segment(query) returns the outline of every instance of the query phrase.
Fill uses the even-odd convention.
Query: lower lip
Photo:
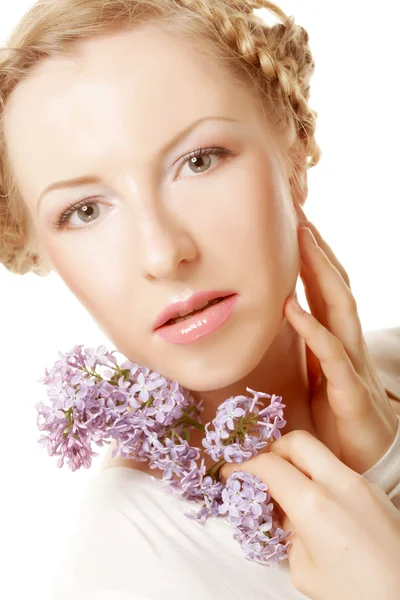
[[[190,344],[212,333],[220,328],[230,317],[239,298],[238,293],[225,298],[218,303],[214,305],[207,307],[202,311],[178,323],[161,326],[154,332],[165,340],[174,344]]]

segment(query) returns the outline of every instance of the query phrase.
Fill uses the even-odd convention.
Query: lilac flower
[[[285,405],[280,402],[281,397],[273,395],[270,406],[259,411],[259,397],[272,397],[269,395],[246,388],[256,397],[238,396],[227,400],[218,407],[216,416],[212,422],[215,430],[209,430],[207,425],[205,429],[206,435],[202,442],[206,452],[217,462],[222,458],[227,462],[239,463],[248,460],[266,446],[273,437],[277,438],[281,435],[279,429],[285,426],[286,422],[283,418],[282,410]]]
[[[163,383],[163,379],[158,379],[153,382],[149,376],[147,379],[142,371],[137,378],[137,383],[133,385],[130,389],[131,393],[135,393],[139,390],[139,399],[143,402],[147,402],[150,397],[150,392],[151,392],[158,387]]]
[[[293,531],[285,532],[274,524],[272,514],[273,507],[272,503],[264,504],[271,499],[267,491],[268,487],[257,476],[244,472],[236,471],[228,477],[225,488],[222,493],[222,503],[219,509],[220,514],[226,514],[228,522],[234,527],[234,539],[239,542],[245,553],[245,558],[269,566],[287,558],[286,551],[291,543],[284,545],[282,543]]]
[[[162,469],[164,472],[164,479],[168,480],[172,479],[173,473],[178,473],[181,477],[181,484],[184,485],[184,477],[183,473],[185,468],[192,468],[192,464],[200,455],[200,451],[191,447],[186,440],[182,440],[182,443],[173,443],[171,439],[166,439],[162,448],[158,447],[158,452],[151,457],[152,466]]]
[[[209,517],[214,516],[220,516],[219,509],[222,499],[222,493],[225,487],[221,482],[215,482],[209,475],[203,478],[198,494],[199,500],[203,495],[204,503],[198,512],[190,511],[188,513],[184,513],[187,517],[195,520],[202,524],[204,524]],[[198,498],[194,495],[189,498],[194,501]]]
[[[48,388],[48,395],[53,405],[47,408],[42,402],[37,405],[39,430],[48,432],[38,442],[43,446],[47,446],[49,452],[70,459],[68,463],[73,470],[81,466],[90,466],[91,462],[91,447],[92,441],[101,446],[113,437],[118,442],[112,456],[124,456],[141,460],[148,459],[154,449],[154,435],[157,439],[168,434],[171,427],[186,411],[197,413],[193,398],[176,382],[171,383],[159,374],[126,361],[119,368],[113,353],[106,352],[105,346],[100,346],[96,351],[90,348],[83,350],[81,346],[76,346],[66,355],[59,353],[61,360],[57,361],[50,372],[46,369],[46,376],[40,379]],[[105,380],[97,369],[104,366],[109,378]],[[184,433],[185,429],[178,425],[177,434]],[[58,466],[63,465],[63,460],[59,460]]]
[[[57,467],[61,468],[66,460],[71,470],[90,467],[93,456],[99,455],[92,448],[93,443],[102,446],[113,438],[117,443],[112,455],[148,462],[151,469],[160,469],[163,474],[161,483],[165,492],[183,497],[201,506],[198,511],[189,511],[186,516],[204,525],[209,517],[227,518],[233,529],[233,536],[243,548],[246,559],[270,565],[287,557],[285,553],[289,545],[281,544],[291,532],[285,533],[275,525],[273,515],[274,507],[267,492],[267,486],[258,478],[246,472],[234,472],[224,486],[216,477],[219,468],[225,462],[241,463],[255,455],[273,439],[282,436],[279,430],[287,423],[283,418],[281,397],[247,389],[254,397],[239,396],[230,398],[221,404],[213,421],[204,425],[198,420],[204,409],[203,401],[195,402],[193,396],[176,381],[169,381],[160,374],[126,360],[119,366],[113,352],[108,352],[103,344],[96,350],[78,345],[66,354],[59,353],[60,358],[40,381],[46,386],[51,405],[47,406],[42,402],[37,403],[37,423],[42,435],[38,442],[42,447],[46,447],[50,456],[58,454]],[[207,471],[203,459],[199,465],[200,449],[189,445],[190,431],[195,427],[205,432],[202,444],[216,464]],[[259,398],[271,398],[269,406],[264,406]]]
[[[219,431],[209,431],[210,422],[205,425],[205,431],[206,435],[204,439],[202,440],[202,444],[206,450],[206,451],[212,458],[216,463],[220,459],[223,453],[223,446],[221,438]]]
[[[240,519],[241,514],[238,506],[241,500],[241,487],[240,482],[235,480],[230,480],[230,487],[226,486],[222,493],[222,498],[223,502],[219,508],[219,514],[223,514],[228,513],[229,516],[234,519]]]
[[[235,428],[235,424],[239,417],[243,416],[246,412],[244,409],[237,406],[238,401],[237,397],[236,399],[231,398],[223,403],[219,408],[218,425],[222,428],[225,424],[232,432]]]
[[[241,445],[234,443],[224,447],[223,456],[226,462],[240,463],[250,459],[252,455],[253,455],[251,451],[242,450]]]
[[[147,411],[147,416],[155,416],[157,422],[163,424],[166,418],[166,413],[171,412],[175,407],[175,403],[173,398],[169,396],[165,399],[161,396],[157,396],[153,402],[152,406]]]
[[[204,504],[199,511],[197,513],[193,510],[183,514],[189,518],[195,520],[201,524],[204,524],[210,515],[210,511],[208,507]]]

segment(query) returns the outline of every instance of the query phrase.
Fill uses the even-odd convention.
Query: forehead
[[[179,121],[179,108],[189,102],[196,108],[207,98],[211,106],[234,104],[240,88],[225,72],[222,80],[221,67],[212,59],[186,40],[149,28],[142,27],[137,29],[81,42],[78,55],[71,57],[56,57],[41,61],[25,80],[16,87],[6,105],[5,116],[6,134],[19,129],[25,131],[40,121],[41,130],[49,135],[53,132],[61,133],[63,123],[82,120],[92,122],[103,121],[112,118],[115,126],[119,112],[123,115],[126,108],[130,107],[130,114],[136,113],[138,123],[146,119],[152,122]],[[113,107],[121,111],[107,110]]]
[[[86,171],[107,157],[108,167],[121,164],[120,160],[129,160],[130,165],[141,162],[181,129],[197,118],[210,114],[222,114],[240,118],[244,113],[248,116],[254,105],[250,95],[229,77],[222,77],[220,68],[212,58],[185,40],[156,30],[150,26],[81,42],[77,56],[47,59],[38,64],[34,72],[16,87],[6,106],[5,131],[9,155],[22,195],[40,193],[40,187],[48,184],[48,174],[54,180],[82,175],[82,159]]]

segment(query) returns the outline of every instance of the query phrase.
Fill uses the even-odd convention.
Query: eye
[[[188,165],[192,172],[196,174],[200,174],[209,170],[210,170],[210,165],[212,162],[211,156],[225,156],[231,154],[226,148],[213,147],[211,148],[200,148],[192,152],[182,160],[180,166],[184,166]]]
[[[76,213],[81,223],[89,223],[95,220],[98,216],[100,210],[99,207],[99,203],[89,198],[80,201],[71,205],[64,211],[60,214],[54,224],[57,229],[61,229],[65,227],[66,223],[71,221],[71,217]],[[81,228],[80,226],[76,227],[75,226],[71,228]]]

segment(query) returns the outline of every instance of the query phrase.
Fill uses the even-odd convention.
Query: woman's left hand
[[[348,274],[313,224],[307,221],[302,209],[298,207],[300,225],[298,237],[301,257],[301,276],[311,314],[307,312],[299,313],[290,297],[284,305],[284,315],[306,343],[308,373],[310,385],[310,401],[312,414],[318,437],[343,463],[358,473],[364,473],[377,463],[393,443],[398,427],[398,420],[372,361],[364,338],[355,300],[351,290]],[[311,231],[318,245],[313,245]]]
[[[400,573],[398,568],[400,552],[400,513],[379,486],[368,481],[345,465],[320,441],[307,431],[295,429],[271,443],[267,452],[263,452],[242,463],[225,463],[218,474],[223,484],[234,471],[242,471],[256,475],[268,486],[268,491],[284,531],[293,531],[283,543],[291,543],[287,551],[292,585],[311,600],[398,600],[400,590]]]

